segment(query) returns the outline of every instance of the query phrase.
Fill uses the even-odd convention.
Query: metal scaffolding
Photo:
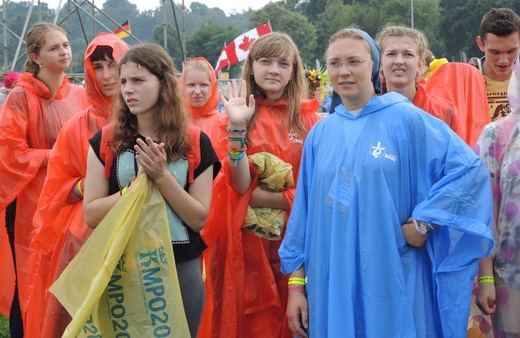
[[[62,6],[63,0],[60,0],[53,23],[59,25],[61,25],[68,20],[69,32],[71,31],[71,24],[73,16],[77,15],[78,21],[82,31],[85,42],[88,46],[89,40],[83,22],[85,16],[93,22],[93,35],[95,35],[96,25],[98,25],[108,32],[112,32],[114,30],[109,28],[98,19],[101,16],[107,19],[121,29],[129,34],[129,36],[139,42],[143,42],[101,9],[95,5],[95,0],[66,0],[67,9],[65,17],[58,21]],[[21,48],[25,43],[24,37],[25,37],[31,15],[36,2],[39,9],[42,0],[31,0],[30,6],[26,16],[21,36],[18,35],[10,29],[7,24],[7,4],[10,0],[2,0],[2,17],[4,60],[3,68],[6,72],[14,70],[16,64],[25,52],[20,53]],[[181,41],[181,50],[185,60],[185,53],[184,6],[184,0],[182,0],[182,10],[183,16],[182,20],[183,30],[182,39],[180,32],[178,23],[174,8],[174,1],[170,0],[179,41]],[[7,34],[12,35],[18,42],[16,51],[11,63],[8,63],[8,57]],[[166,0],[162,0],[164,38],[163,47],[167,49],[167,29]],[[91,12],[84,8],[88,4]],[[41,11],[39,11],[39,20],[41,20]]]

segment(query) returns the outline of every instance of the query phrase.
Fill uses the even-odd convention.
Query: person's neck
[[[45,69],[41,69],[36,76],[36,77],[46,85],[50,91],[52,95],[53,98],[61,86],[63,83],[63,79],[64,73],[52,73],[48,71]]]
[[[349,100],[342,98],[342,102],[345,107],[348,111],[352,111],[359,110],[363,109],[370,99],[377,95],[376,94],[375,92],[374,92],[369,95],[370,96],[360,98],[350,99]]]
[[[145,137],[149,137],[153,140],[157,140],[156,133],[156,128],[157,122],[156,124],[157,119],[152,112],[142,114],[137,117],[137,123],[138,125],[137,130],[139,134]]]
[[[415,87],[415,83],[414,85],[409,85],[405,87],[400,87],[388,85],[388,82],[387,84],[387,92],[396,92],[401,94],[406,97],[412,102],[413,102],[417,91]]]

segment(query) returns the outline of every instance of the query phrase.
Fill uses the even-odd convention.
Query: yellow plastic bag
[[[266,191],[279,192],[294,186],[294,180],[292,170],[292,165],[283,161],[275,155],[265,152],[260,152],[247,156],[258,172],[259,186]],[[253,207],[249,206],[243,226],[242,230],[248,232],[260,237],[271,240],[280,240],[283,229],[286,211],[281,209]]]
[[[141,175],[118,201],[92,234],[79,252],[52,286],[50,290],[64,306],[73,318],[62,337],[190,337],[189,331],[183,307],[171,243],[164,199],[155,185],[146,175]]]

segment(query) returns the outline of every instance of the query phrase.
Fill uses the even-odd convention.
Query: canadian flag
[[[233,41],[223,48],[216,67],[215,68],[216,72],[228,65],[233,65],[241,61],[245,60],[250,49],[254,41],[259,37],[266,34],[272,32],[272,30],[269,22],[266,23],[238,36]],[[224,65],[221,67],[219,66]]]
[[[226,47],[227,49],[226,44],[224,44],[220,55],[215,68],[215,72],[217,72],[225,67],[229,65],[229,61],[227,56]]]

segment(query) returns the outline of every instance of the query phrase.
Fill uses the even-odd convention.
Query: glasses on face
[[[334,60],[327,63],[327,69],[330,71],[339,71],[343,65],[347,67],[348,68],[355,68],[359,66],[363,63],[371,59],[369,58],[363,58],[365,59],[358,58],[354,58],[348,60],[344,62],[342,62],[338,60]]]

